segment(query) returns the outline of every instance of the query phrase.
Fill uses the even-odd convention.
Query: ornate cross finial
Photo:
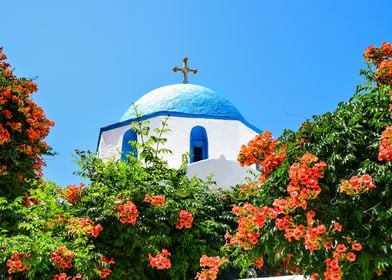
[[[187,78],[189,72],[191,72],[195,74],[197,74],[198,70],[196,69],[192,69],[188,68],[187,62],[188,64],[188,59],[186,56],[183,60],[184,63],[182,68],[176,67],[173,68],[173,71],[176,72],[181,71],[183,74],[184,78],[183,83],[185,84],[189,83],[188,79]]]

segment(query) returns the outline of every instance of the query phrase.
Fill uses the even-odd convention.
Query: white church
[[[247,122],[237,109],[227,100],[211,89],[198,85],[188,83],[187,75],[190,71],[196,74],[197,70],[189,69],[187,65],[188,58],[184,58],[184,64],[182,68],[174,67],[173,71],[181,71],[185,77],[183,83],[164,86],[153,90],[147,93],[138,100],[134,101],[118,122],[101,128],[98,145],[98,154],[100,158],[120,160],[125,158],[125,154],[131,152],[138,154],[134,147],[129,144],[129,140],[140,141],[140,137],[131,128],[131,123],[142,120],[148,120],[151,132],[155,128],[160,128],[164,119],[168,117],[168,127],[171,131],[165,136],[167,140],[165,147],[173,152],[163,156],[170,166],[176,168],[182,164],[182,154],[189,154],[188,176],[204,179],[212,174],[217,187],[225,188],[241,183],[249,174],[248,170],[256,170],[248,167],[241,167],[236,159],[241,146],[260,133],[259,129]],[[135,106],[142,116],[136,117]]]
[[[249,175],[249,171],[257,171],[253,168],[247,167],[241,167],[237,161],[237,156],[242,144],[246,143],[262,131],[249,123],[231,103],[213,90],[199,85],[189,84],[187,78],[189,72],[197,73],[197,70],[189,69],[187,65],[188,58],[184,58],[184,64],[182,68],[174,67],[173,70],[183,72],[184,78],[183,84],[168,85],[152,90],[133,103],[118,122],[101,128],[98,145],[98,154],[100,158],[120,160],[124,159],[126,154],[131,152],[137,155],[135,148],[129,144],[130,140],[141,141],[140,137],[131,128],[131,123],[148,119],[151,132],[155,128],[161,128],[162,121],[169,117],[168,124],[170,131],[165,137],[167,141],[164,146],[173,152],[163,157],[171,167],[179,167],[182,163],[182,155],[189,154],[188,176],[204,179],[212,174],[218,188],[226,188],[244,182]],[[304,276],[298,275],[252,279],[285,280],[304,280]],[[135,105],[138,112],[142,113],[141,117],[136,116]]]

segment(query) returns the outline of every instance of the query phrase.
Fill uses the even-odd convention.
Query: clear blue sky
[[[117,122],[132,103],[149,91],[160,86],[182,82],[182,75],[171,72],[172,67],[181,65],[182,57],[189,56],[191,67],[199,68],[199,74],[190,76],[190,82],[211,88],[232,102],[248,121],[262,130],[269,130],[278,137],[285,127],[296,130],[304,120],[314,115],[333,110],[338,102],[348,100],[361,80],[357,72],[364,66],[362,55],[364,49],[370,44],[379,45],[384,41],[392,41],[391,1],[339,0],[320,1],[290,0],[201,0],[195,1],[173,0],[118,0],[114,1],[92,0],[13,0],[1,2],[0,42],[18,76],[35,77],[40,89],[34,98],[56,124],[47,140],[58,155],[47,160],[46,177],[62,185],[80,182],[72,173],[76,168],[71,156],[75,149],[96,150],[99,128]]]

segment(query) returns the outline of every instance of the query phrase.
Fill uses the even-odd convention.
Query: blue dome
[[[134,103],[136,106],[138,112],[145,116],[147,115],[161,113],[177,115],[190,115],[232,119],[243,120],[243,118],[237,109],[228,101],[212,90],[201,86],[190,84],[175,84],[158,88],[146,94]],[[133,106],[131,106],[123,116],[120,121],[125,121],[136,117]]]

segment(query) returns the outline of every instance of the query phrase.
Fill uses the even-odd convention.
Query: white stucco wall
[[[190,135],[191,129],[195,126],[202,126],[206,129],[208,141],[208,159],[218,158],[222,155],[228,160],[236,161],[241,144],[245,144],[258,133],[241,122],[236,120],[228,120],[200,118],[170,117],[168,121],[168,128],[172,131],[163,137],[168,138],[164,147],[172,151],[172,154],[165,155],[164,159],[168,161],[169,165],[176,168],[181,165],[182,154],[189,152],[190,144]],[[127,125],[125,126],[116,128],[102,132],[98,149],[99,157],[103,159],[113,158],[118,160],[121,154],[122,142],[124,133],[131,127]],[[151,133],[154,128],[160,128],[163,117],[160,116],[149,119],[149,125]],[[140,141],[140,135],[137,140]]]

